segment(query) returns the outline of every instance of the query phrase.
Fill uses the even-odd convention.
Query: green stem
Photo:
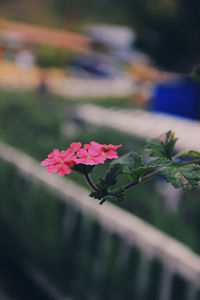
[[[120,189],[127,190],[137,185],[138,184],[142,183],[151,179],[155,177],[159,174],[160,169],[158,170],[157,170],[153,172],[142,177],[140,181],[137,180],[130,183],[119,188],[110,192],[111,195],[117,193]],[[185,165],[192,164],[196,164],[200,163],[200,160],[191,160],[191,161],[176,163],[174,164],[180,165],[178,164]]]
[[[106,198],[103,198],[99,203],[101,206],[106,200]]]
[[[178,165],[183,165],[196,164],[200,164],[200,160],[191,160],[184,162],[185,161],[181,162],[175,163]]]
[[[196,163],[200,163],[200,159],[196,159],[192,161],[192,160],[186,162],[182,161],[184,164]],[[174,161],[177,157],[178,159],[182,153],[184,153],[185,152],[181,152],[181,153],[179,153],[174,156],[173,156],[172,160]],[[186,155],[185,157],[187,157]]]
[[[97,187],[93,182],[90,176],[88,175],[90,174],[84,174],[85,179],[87,183],[94,191],[98,192],[98,188]]]
[[[142,177],[141,180],[137,180],[130,183],[119,188],[115,190],[111,191],[110,195],[111,193],[111,195],[117,193],[119,190],[124,189],[122,190],[127,190],[133,187],[138,184],[143,183],[145,181],[149,180],[158,175],[159,171],[157,171],[159,170],[155,171],[149,174]]]
[[[124,190],[125,191],[139,184],[149,180],[155,177],[159,174],[160,170],[160,169],[144,176],[139,180],[138,179],[123,186],[114,190],[110,191],[109,192],[107,195],[113,195],[117,194],[120,190]],[[97,192],[99,191],[98,187],[94,184],[92,180],[88,174],[84,174],[85,179],[88,184],[93,190]],[[192,161],[174,163],[174,164],[179,165],[197,164],[200,163],[200,160],[190,160]],[[106,197],[100,201],[100,204],[102,204],[106,201]]]

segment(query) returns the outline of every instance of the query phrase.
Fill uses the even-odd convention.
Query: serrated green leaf
[[[162,142],[164,147],[165,147],[166,153],[167,155],[165,156],[169,159],[172,159],[172,156],[175,145],[178,139],[178,138],[175,137],[175,132],[172,132],[171,130],[166,133],[166,139]]]
[[[99,199],[100,200],[108,194],[108,193],[107,189],[102,189],[104,188],[101,189],[97,191],[92,192],[88,195],[91,197],[95,199]]]
[[[108,187],[113,185],[117,182],[117,178],[120,173],[121,175],[122,170],[122,166],[119,164],[110,164],[109,168],[106,173],[104,177],[105,178],[100,179],[99,183],[101,187],[102,186],[106,186]]]
[[[124,174],[130,175],[132,179],[136,179],[146,172],[151,169],[150,167],[146,167],[142,158],[142,156],[137,153],[132,151],[133,152],[129,152],[129,153],[122,156],[118,159],[117,160],[112,162],[113,167],[116,164],[120,164],[122,169],[121,168],[121,173]]]
[[[158,168],[166,166],[171,164],[171,160],[170,160],[165,157],[161,157],[150,161],[147,165],[147,167],[154,168]]]
[[[174,147],[178,139],[174,137],[174,132],[171,131],[171,130],[166,133],[166,134],[161,136],[157,139],[151,139],[147,141],[145,148],[146,151],[150,152],[150,156],[155,157],[164,157],[170,160],[172,159],[172,155],[173,153]]]
[[[125,197],[125,192],[123,188],[121,188],[117,190],[118,191],[113,194],[109,194],[111,195],[105,196],[106,201],[107,200],[114,201],[119,201],[117,202],[122,201],[123,201]]]
[[[146,151],[150,152],[150,156],[155,157],[165,157],[166,155],[165,149],[164,148],[159,139],[151,139],[147,141],[145,148]]]
[[[120,164],[123,169],[123,171],[128,173],[132,172],[132,170],[145,165],[144,164],[142,157],[142,156],[135,152],[132,151],[122,156],[116,160],[111,163],[113,165]]]
[[[101,204],[102,204],[106,201],[123,201],[125,197],[125,190],[123,188],[119,188],[119,189],[112,193],[109,193],[108,190],[104,189],[100,190],[99,191],[90,193],[90,195],[89,196],[96,199],[101,200],[100,203]]]
[[[187,157],[193,158],[200,159],[200,152],[199,152],[195,150],[189,150],[184,152],[183,152],[178,155],[177,157],[180,157],[178,158],[183,159]]]
[[[200,167],[197,165],[193,164],[189,164],[187,165],[172,165],[167,167],[160,171],[160,174],[165,176],[166,180],[171,183],[176,188],[181,188],[184,190],[191,190],[196,188],[200,179]]]

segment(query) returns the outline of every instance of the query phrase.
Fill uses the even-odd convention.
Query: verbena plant
[[[46,159],[41,162],[41,166],[46,166],[49,173],[53,173],[58,172],[58,175],[63,176],[74,171],[78,172],[84,176],[92,191],[89,196],[99,200],[101,204],[108,200],[115,200],[119,201],[124,200],[126,191],[135,186],[158,176],[162,176],[176,188],[180,188],[187,191],[197,189],[200,178],[200,152],[194,150],[190,150],[174,155],[174,148],[178,139],[175,135],[171,130],[158,138],[154,138],[147,141],[144,150],[148,155],[146,161],[143,157],[143,153],[141,154],[132,151],[118,158],[117,149],[123,145],[101,144],[93,141],[88,144],[83,145],[79,142],[72,143],[68,149],[60,151],[56,148],[50,153]],[[95,184],[90,176],[96,165],[104,164],[107,159],[113,159],[108,168],[104,176]],[[128,182],[124,185],[116,188],[112,187],[117,184],[118,178],[121,174],[126,174]]]

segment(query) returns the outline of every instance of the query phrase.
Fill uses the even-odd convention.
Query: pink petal
[[[76,159],[76,163],[79,164],[87,164],[88,159],[84,157]]]
[[[48,156],[50,158],[55,157],[53,156],[58,156],[59,154],[59,150],[58,149],[54,149]]]
[[[52,160],[47,158],[46,160],[45,158],[42,162],[41,160],[41,164],[40,162],[41,166],[48,166],[52,164]]]
[[[97,163],[98,164],[103,164],[105,162],[106,158],[106,156],[99,156],[94,159]]]
[[[81,149],[77,152],[77,156],[80,157],[88,157],[88,153],[86,149]]]
[[[47,172],[51,174],[52,174],[58,171],[60,166],[58,163],[57,165],[49,166],[47,168]]]
[[[95,157],[101,153],[101,150],[99,149],[89,149],[88,151],[88,155],[92,157]]]
[[[103,145],[93,141],[89,144],[91,144],[91,149],[93,149],[97,151],[100,151],[103,147]]]
[[[63,164],[59,169],[58,175],[63,176],[66,174],[70,174],[71,173],[71,169],[65,164]]]
[[[75,143],[71,143],[70,146],[71,149],[76,152],[79,151],[82,145],[80,142],[73,142]]]
[[[83,148],[86,150],[87,150],[92,146],[89,144],[85,144]]]
[[[120,147],[122,147],[121,143],[120,145],[114,145],[110,144],[108,145],[104,144],[103,147],[108,150],[115,150],[119,148]]]
[[[114,150],[110,150],[107,152],[105,152],[105,155],[107,159],[117,159],[118,157],[118,155],[116,151]]]

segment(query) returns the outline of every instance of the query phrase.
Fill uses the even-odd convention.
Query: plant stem
[[[106,200],[106,198],[103,198],[99,203],[101,206]]]
[[[182,165],[195,164],[200,164],[200,160],[196,160],[198,159],[194,160],[190,160],[185,162],[184,161],[182,162],[178,162],[177,165]]]
[[[94,191],[98,192],[98,188],[97,187],[93,182],[90,176],[88,175],[90,174],[84,174],[85,179],[87,183]]]
[[[142,177],[140,181],[137,180],[130,183],[112,191],[111,192],[110,194],[113,195],[111,194],[116,194],[120,189],[127,190],[131,188],[140,183],[142,183],[153,178],[153,177],[157,176],[160,170],[157,170],[153,172]],[[189,160],[191,161],[183,162],[176,163],[178,166],[179,164],[182,165],[195,164],[200,163],[200,160]]]
[[[120,190],[124,190],[125,191],[139,184],[149,180],[155,177],[159,174],[160,169],[155,171],[140,178],[140,180],[138,180],[138,179],[123,186],[114,190],[110,191],[109,191],[107,195],[113,195],[117,194]],[[89,174],[84,174],[85,179],[87,183],[93,190],[97,192],[99,191],[98,187],[94,184]],[[195,164],[200,163],[200,160],[190,160],[190,161],[174,163],[177,165],[182,165]],[[100,204],[103,204],[106,200],[106,198],[103,198],[100,202]]]
[[[120,189],[127,190],[131,188],[140,183],[144,183],[142,182],[149,180],[158,175],[159,171],[158,169],[157,171],[155,171],[143,177],[142,177],[140,181],[137,180],[132,182],[117,189],[112,191],[111,194],[113,194],[117,193]]]
[[[179,161],[185,164],[189,164],[192,163],[197,164],[195,163],[200,163],[200,159],[194,159],[196,160],[191,160],[186,162],[184,161],[185,160]],[[177,158],[179,158],[182,153],[179,153],[175,155],[175,157],[174,155],[172,159],[173,161]]]

